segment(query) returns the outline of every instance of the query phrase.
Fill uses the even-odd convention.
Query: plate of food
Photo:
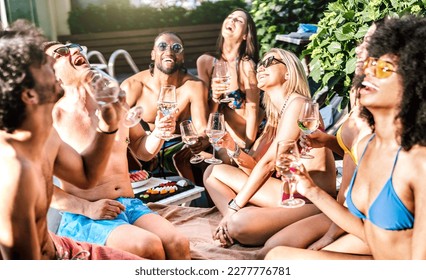
[[[141,199],[145,203],[151,202],[155,202],[160,200],[188,190],[194,188],[194,185],[189,184],[184,179],[179,181],[172,181],[161,183],[156,186],[152,187],[148,189],[135,194],[135,197]]]
[[[148,183],[151,179],[152,177],[152,173],[148,171],[144,170],[137,170],[129,172],[130,181],[132,185],[133,188],[135,188],[143,186]]]

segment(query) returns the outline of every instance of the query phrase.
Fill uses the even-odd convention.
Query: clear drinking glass
[[[173,85],[162,85],[161,88],[159,96],[157,103],[157,108],[161,111],[164,116],[168,116],[174,114],[177,106],[176,89],[177,88]],[[161,136],[161,138],[167,141],[174,138],[180,135],[175,134],[171,133],[173,132],[163,132]]]
[[[183,142],[189,145],[193,145],[198,142],[198,134],[191,120],[185,120],[180,123],[180,130]],[[199,154],[198,154],[191,156],[190,163],[195,164],[202,162],[205,158]]]
[[[85,77],[85,83],[89,86],[89,90],[99,106],[102,106],[111,103],[116,102],[119,98],[120,94],[124,94],[120,88],[118,81],[101,70],[97,69],[91,69]],[[139,123],[142,118],[143,109],[142,106],[135,106],[129,109],[122,105],[122,109],[126,112],[125,116],[123,120],[123,124],[127,127],[132,127]]]
[[[206,133],[212,143],[213,147],[213,154],[212,158],[206,159],[205,158],[205,162],[212,164],[218,164],[222,163],[222,160],[215,158],[215,151],[216,143],[226,134],[224,116],[222,113],[215,112],[210,114],[209,117],[206,130]]]
[[[230,81],[231,77],[229,72],[228,63],[225,61],[217,61],[215,64],[214,68],[213,79],[214,82],[222,84],[224,86],[224,90],[225,92],[220,100],[220,102],[225,103],[231,102],[234,100],[232,97],[228,97],[229,91]]]
[[[294,192],[296,188],[296,183],[294,180],[292,171],[299,168],[300,164],[299,161],[300,157],[296,141],[283,140],[283,141],[278,142],[277,147],[275,166],[276,170],[281,174],[281,178],[284,182],[282,189],[281,204],[283,207],[292,208],[303,206],[306,202],[302,199],[298,198],[294,198]],[[285,190],[285,185],[287,182],[289,185],[289,199],[284,199],[286,193]]]
[[[310,134],[316,130],[319,126],[320,121],[319,104],[308,99],[303,105],[298,118],[298,125],[304,135]],[[315,157],[309,154],[304,146],[301,151],[301,158],[311,159]]]

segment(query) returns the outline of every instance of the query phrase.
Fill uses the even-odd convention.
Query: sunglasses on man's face
[[[70,49],[75,48],[79,50],[80,53],[81,51],[82,53],[83,49],[79,44],[70,43],[63,46],[59,47],[54,50],[53,51],[53,57],[56,59],[60,57],[62,57],[70,55],[71,51]]]
[[[273,56],[270,56],[257,64],[257,68],[255,69],[259,69],[261,65],[262,66],[265,68],[267,68],[273,65],[280,63],[286,65],[283,61],[277,59]]]
[[[174,43],[171,45],[169,45],[165,42],[159,42],[157,46],[158,50],[162,51],[162,52],[166,51],[168,47],[176,54],[180,54],[183,50],[183,46],[182,45],[178,43]]]
[[[367,68],[372,68],[373,66],[373,70],[374,76],[380,79],[386,78],[390,76],[394,72],[396,72],[394,65],[389,62],[376,58],[370,57],[365,60],[363,68],[364,73],[364,75]]]

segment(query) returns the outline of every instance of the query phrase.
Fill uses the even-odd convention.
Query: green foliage
[[[241,8],[248,9],[247,5],[244,0],[225,0],[216,2],[204,2],[194,10],[187,10],[181,7],[176,6],[164,7],[159,9],[148,6],[134,7],[123,1],[106,1],[101,5],[89,5],[85,8],[78,7],[74,7],[69,15],[68,22],[72,34],[82,34],[100,32],[120,31],[142,29],[177,26],[217,23],[221,23],[232,10],[237,7]]]
[[[349,92],[355,69],[356,60],[355,55],[355,48],[358,42],[361,41],[369,27],[373,22],[388,16],[400,16],[404,14],[426,14],[426,1],[422,0],[338,0],[328,5],[323,17],[318,23],[318,33],[312,36],[309,44],[303,54],[311,56],[310,69],[310,75],[312,79],[320,84],[318,91],[326,87],[330,88],[329,89],[328,99],[337,94],[345,98],[341,106],[345,106],[349,100]]]
[[[259,43],[261,47],[260,51],[261,55],[273,47],[282,47],[282,42],[278,42],[274,39],[277,34],[287,34],[292,32],[296,32],[300,23],[307,23],[316,24],[321,17],[326,6],[329,1],[325,0],[270,0],[266,1],[262,0],[254,0],[252,3],[251,13],[256,24]],[[286,48],[298,54],[300,51],[295,46],[286,46]]]

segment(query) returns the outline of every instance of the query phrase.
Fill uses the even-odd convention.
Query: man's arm
[[[37,218],[36,211],[36,203],[39,199],[39,193],[41,189],[45,195],[46,186],[41,186],[41,180],[36,176],[29,163],[23,164],[17,160],[6,160],[3,158],[0,164],[0,176],[3,180],[0,184],[0,248],[0,254],[3,259],[27,259],[41,259],[40,251],[41,247],[36,222]]]
[[[103,199],[96,201],[92,202],[78,197],[68,193],[64,191],[59,187],[55,186],[52,199],[51,206],[52,207],[60,211],[64,211],[82,215],[95,220],[102,219],[113,219],[125,209],[125,208],[122,204],[115,200],[107,199]]]

